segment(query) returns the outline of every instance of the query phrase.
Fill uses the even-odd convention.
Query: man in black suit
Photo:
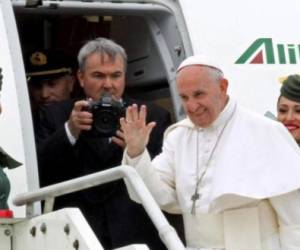
[[[135,103],[139,105],[143,104],[147,106],[149,121],[156,121],[156,126],[152,133],[148,149],[153,157],[159,153],[162,143],[163,132],[170,123],[170,116],[168,112],[152,104],[129,99],[123,96],[125,85],[125,77],[127,57],[123,48],[109,39],[98,38],[86,43],[79,52],[78,56],[79,68],[77,76],[87,99],[83,100],[70,100],[44,107],[41,111],[39,125],[36,132],[38,145],[40,180],[42,186],[48,185],[114,167],[120,164],[124,147],[123,133],[119,131],[112,137],[91,136],[89,132],[93,127],[93,113],[88,111],[89,100],[98,101],[104,94],[109,94],[113,100],[126,106]],[[145,243],[152,249],[159,250],[165,248],[159,238],[157,231],[141,206],[129,199],[127,191],[123,181],[118,181],[62,197],[57,199],[55,208],[75,206],[80,208],[103,245],[105,249],[111,249],[135,243]]]
[[[26,70],[26,75],[33,119],[34,123],[34,127],[36,127],[38,117],[39,109],[41,106],[70,99],[74,91],[73,91],[77,84],[75,74],[75,58],[68,54],[60,50],[48,49],[35,49],[35,50],[24,52],[24,59]]]

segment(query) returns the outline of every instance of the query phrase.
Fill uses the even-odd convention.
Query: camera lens
[[[99,111],[94,119],[94,127],[97,132],[101,134],[105,134],[109,136],[110,136],[114,135],[116,131],[119,127],[119,123],[118,118],[119,118],[118,114],[117,114],[111,110],[107,110],[103,109],[104,110]]]
[[[124,104],[120,102],[114,101],[112,97],[105,95],[98,101],[91,101],[87,110],[93,114],[93,120],[92,129],[83,133],[86,136],[106,137],[110,137],[115,135],[117,130],[120,128],[120,124],[119,120],[125,113],[125,108]]]

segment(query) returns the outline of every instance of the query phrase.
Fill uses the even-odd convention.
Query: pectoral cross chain
[[[201,199],[201,194],[198,193],[198,188],[203,178],[207,171],[210,164],[210,162],[218,145],[227,126],[235,113],[236,109],[236,104],[230,116],[224,125],[220,132],[214,145],[206,162],[202,162],[203,169],[202,173],[199,178],[199,176],[200,166],[198,161],[199,153],[199,129],[197,130],[196,147],[196,180],[195,191],[193,195],[191,197],[192,205],[191,214],[195,215],[196,205],[196,201],[200,199]]]
[[[194,214],[195,214],[195,211],[196,201],[200,199],[200,195],[198,194],[197,189],[196,189],[194,194],[191,196],[191,200],[193,201],[191,213]]]

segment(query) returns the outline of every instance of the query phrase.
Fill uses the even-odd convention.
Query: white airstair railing
[[[35,202],[45,200],[45,207],[44,212],[52,212],[54,201],[56,197],[82,190],[124,178],[131,186],[135,192],[159,233],[160,237],[169,250],[184,250],[185,248],[182,243],[173,227],[168,222],[139,175],[138,174],[135,169],[129,166],[122,165],[118,167],[77,178],[67,181],[45,187],[38,190],[17,195],[13,200],[13,202],[16,206],[31,205]]]

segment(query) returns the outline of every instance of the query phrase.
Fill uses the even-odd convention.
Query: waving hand
[[[135,157],[141,154],[144,150],[148,143],[150,134],[152,130],[156,124],[155,122],[151,122],[147,124],[146,123],[147,110],[145,105],[141,105],[140,111],[135,103],[134,105],[128,107],[126,111],[126,119],[121,117],[120,123],[124,134],[124,138],[127,145],[127,152],[130,157]]]

